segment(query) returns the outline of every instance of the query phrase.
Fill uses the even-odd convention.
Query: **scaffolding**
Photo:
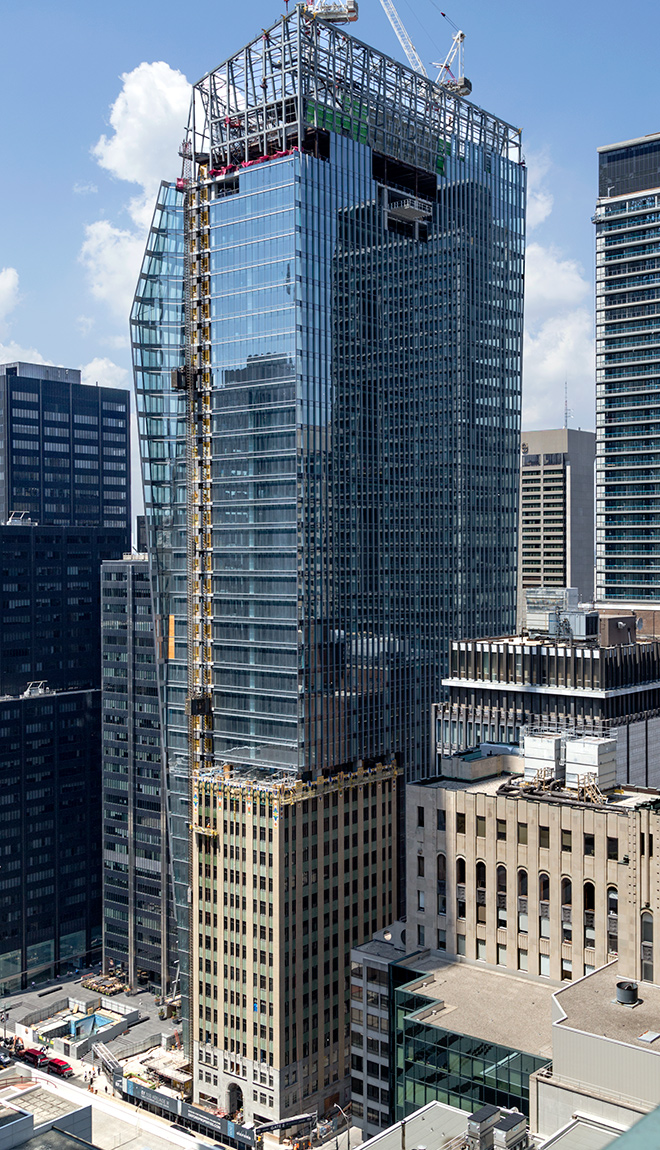
[[[295,9],[198,82],[193,89],[188,130],[189,152],[199,178],[227,177],[237,168],[302,148],[317,128],[346,135],[385,155],[428,172],[442,174],[446,156],[471,144],[522,164],[521,131],[453,93],[447,88],[356,39],[335,25],[312,16],[304,4],[297,4]]]

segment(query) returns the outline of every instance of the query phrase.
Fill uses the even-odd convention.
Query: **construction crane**
[[[472,83],[465,77],[464,62],[464,47],[465,35],[444,12],[440,13],[454,29],[452,44],[443,63],[434,63],[440,70],[436,79],[436,83],[440,84],[454,94],[461,96],[469,96],[472,91]],[[452,70],[452,65],[457,59],[456,76]]]
[[[341,24],[354,22],[358,20],[358,7],[357,0],[312,0],[304,6],[307,14],[313,17],[321,19],[329,23]]]
[[[416,49],[401,20],[392,0],[381,0],[381,4],[386,14],[404,52],[412,69],[423,76],[428,77],[428,73]]]
[[[464,46],[465,35],[443,11],[441,14],[455,30],[451,46],[443,63],[433,65],[440,69],[436,82],[454,95],[468,96],[472,90],[471,82],[464,76]],[[412,69],[419,74],[427,77],[428,73],[402,21],[392,0],[380,0],[382,6]],[[458,56],[457,78],[452,70],[452,65]]]

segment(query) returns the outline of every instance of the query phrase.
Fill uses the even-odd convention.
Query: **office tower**
[[[102,652],[103,674],[102,707],[103,761],[103,957],[105,970],[120,968],[131,986],[147,983],[165,994],[175,978],[176,941],[172,918],[166,822],[166,797],[162,777],[155,641],[148,564],[144,559],[127,557],[122,560],[102,564]]]
[[[0,570],[3,594],[0,600],[0,695],[22,694],[30,682],[45,681],[51,690],[101,688],[100,633],[100,568],[102,560],[119,558],[126,548],[128,537],[125,525],[106,528],[39,526],[20,514],[12,516],[10,523],[0,525]]]
[[[466,634],[512,627],[515,609],[525,168],[517,130],[298,8],[195,86],[182,178],[161,188],[132,314],[136,386],[157,612],[165,657],[162,701],[170,792],[175,887],[184,956],[193,955],[200,936],[186,901],[189,885],[188,802],[191,777],[262,781],[265,805],[270,786],[321,784],[379,764],[414,778],[429,769],[429,705],[438,695],[448,639],[459,619]],[[345,1013],[348,948],[387,913],[381,903],[376,918],[359,913],[356,939],[340,928],[328,959],[340,976],[327,1008]],[[228,1033],[206,1026],[198,1000],[189,1000],[189,1036],[196,1067],[224,1057]],[[352,921],[352,879],[338,877],[337,895],[322,913]],[[347,1096],[344,1082],[324,1084],[308,1101],[323,1111]],[[203,999],[203,1009],[222,1011],[229,976],[218,958],[219,1001]],[[328,1065],[343,1057],[342,1025],[329,1030]],[[290,1064],[272,1064],[281,1084],[301,1055],[289,1048]],[[331,994],[321,974],[305,993]],[[286,1109],[287,1088],[282,1083],[272,1108]],[[249,1077],[261,1071],[246,1041]],[[240,1082],[245,1108],[262,1107]]]
[[[432,708],[435,737],[435,775],[444,773],[444,757],[466,752],[484,743],[519,744],[525,731],[568,730],[575,734],[609,735],[617,740],[617,777],[620,784],[660,787],[660,646],[657,640],[637,639],[635,615],[604,616],[575,609],[571,614],[577,634],[558,629],[529,635],[451,642],[449,675],[442,682],[449,696]]]
[[[598,148],[598,198],[594,220],[596,226],[597,446],[596,492],[597,562],[596,593],[598,600],[654,605],[660,602],[660,499],[656,490],[660,459],[656,432],[658,412],[656,401],[660,362],[656,344],[660,335],[660,291],[649,255],[660,233],[660,133]]]
[[[657,883],[658,791],[617,787],[615,775],[616,742],[606,738],[547,735],[526,738],[522,758],[475,757],[465,765],[464,776],[411,785],[407,790],[408,884],[408,941],[513,971],[522,971],[559,980],[578,979],[618,955],[630,978],[654,982],[654,917]]]
[[[36,523],[67,526],[130,527],[130,443],[129,436],[130,394],[124,390],[82,385],[78,370],[17,362],[0,365],[0,447],[3,459],[0,468],[0,521],[6,522],[13,512],[26,512]]]
[[[101,837],[100,691],[52,691],[34,686],[21,696],[0,698],[0,792],[2,796],[2,838],[0,938],[0,993],[5,993],[60,974],[101,956]]]
[[[520,621],[524,623],[524,592],[531,587],[576,587],[581,601],[593,600],[594,568],[594,479],[595,433],[564,428],[556,430],[524,432],[522,442],[519,547],[518,608]]]

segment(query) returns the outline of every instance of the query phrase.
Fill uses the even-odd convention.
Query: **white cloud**
[[[527,157],[527,230],[532,230],[541,224],[551,213],[554,201],[552,194],[545,185],[545,178],[548,174],[551,166],[549,158],[546,152],[528,153]]]
[[[580,308],[550,316],[535,328],[526,330],[524,349],[524,399],[523,422],[526,427],[547,428],[564,426],[564,386],[568,383],[568,405],[572,412],[569,425],[573,427],[594,428],[594,381],[595,377],[592,315],[588,309]]]
[[[592,288],[580,264],[564,255],[558,248],[533,242],[526,247],[525,330],[523,368],[523,426],[527,428],[562,427],[564,419],[564,386],[568,383],[568,400],[571,411],[570,426],[588,428],[594,426],[594,383],[595,379],[593,321],[591,308]]]
[[[106,220],[99,220],[85,227],[85,239],[80,252],[80,259],[86,269],[91,292],[94,297],[107,305],[116,318],[128,324],[131,303],[136,284],[145,243],[145,237],[141,232],[118,228]]]
[[[107,357],[96,357],[87,364],[80,367],[82,384],[96,385],[111,387],[126,388],[130,386],[128,371],[115,363]]]
[[[526,298],[525,302],[527,322],[533,324],[559,310],[566,310],[581,304],[589,297],[591,289],[580,265],[574,260],[563,258],[562,254],[553,246],[546,247],[536,243],[529,243],[526,249]]]
[[[12,267],[5,267],[0,270],[0,331],[2,331],[5,327],[9,313],[15,308],[19,300],[19,278],[17,270]]]
[[[178,173],[178,147],[184,135],[190,98],[190,85],[183,74],[162,61],[142,63],[131,72],[122,74],[122,88],[110,111],[109,117],[112,134],[102,135],[91,151],[99,165],[117,179],[137,185],[141,191],[126,204],[132,223],[128,228],[118,227],[106,220],[98,220],[86,227],[80,258],[87,271],[91,291],[95,298],[107,304],[113,314],[127,323],[131,302],[139,271],[147,231],[152,217],[155,195],[161,180],[175,177]]]
[[[0,363],[21,362],[44,364],[53,364],[52,360],[44,358],[38,350],[34,348],[25,348],[12,340],[8,342],[0,342]]]
[[[79,195],[98,194],[98,187],[92,183],[75,182],[72,189],[74,194]]]

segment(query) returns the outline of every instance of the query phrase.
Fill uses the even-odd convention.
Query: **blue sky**
[[[173,0],[115,0],[111,5],[77,0],[0,0],[0,27],[4,49],[0,80],[0,138],[4,144],[0,198],[0,359],[33,358],[83,368],[85,380],[130,386],[127,310],[158,180],[178,174],[177,146],[185,126],[187,85],[275,21],[284,7],[280,0],[255,0],[250,4],[213,0],[192,6]],[[398,0],[400,15],[426,64],[444,57],[452,36],[440,8],[466,31],[466,72],[473,83],[473,101],[521,127],[531,181],[525,372],[525,426],[561,426],[566,377],[574,426],[593,427],[592,307],[593,227],[597,146],[660,130],[658,47],[660,40],[660,8],[635,0],[623,6],[607,0],[549,4],[478,0]],[[350,29],[362,39],[402,59],[402,53],[378,0],[360,0],[360,21]]]

